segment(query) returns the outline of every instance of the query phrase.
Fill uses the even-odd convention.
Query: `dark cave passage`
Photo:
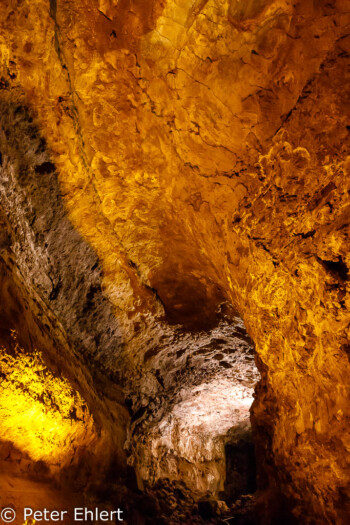
[[[179,350],[168,350],[161,373],[163,387],[156,402],[151,401],[142,412],[133,416],[129,442],[129,463],[134,466],[146,492],[161,500],[170,523],[189,523],[197,517],[199,524],[201,519],[216,520],[230,512],[230,507],[243,495],[249,499],[256,489],[254,448],[250,423],[250,409],[253,399],[254,386],[259,377],[254,361],[253,346],[245,332],[242,322],[237,317],[234,324],[223,323],[211,332],[196,335],[195,340],[187,341],[188,347],[182,350],[180,363],[175,357]],[[158,354],[156,364],[163,363]]]

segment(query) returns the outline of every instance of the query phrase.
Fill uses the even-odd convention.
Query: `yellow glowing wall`
[[[55,377],[47,368],[40,353],[36,351],[30,355],[26,354],[19,346],[15,332],[13,332],[13,347],[9,353],[5,348],[0,348],[0,439],[11,441],[20,450],[27,453],[34,460],[43,460],[50,464],[59,464],[63,466],[71,457],[78,445],[92,441],[93,419],[80,395],[72,389],[66,378]]]

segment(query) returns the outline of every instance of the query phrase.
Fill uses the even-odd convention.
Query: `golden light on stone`
[[[22,304],[20,313],[34,310],[25,338],[50,342],[50,359],[62,362],[61,356],[75,356],[65,377],[45,368],[45,344],[37,346],[44,354],[1,349],[0,437],[34,459],[61,466],[70,463],[77,442],[87,446],[86,482],[100,460],[133,464],[139,484],[164,478],[183,479],[204,494],[209,484],[214,494],[224,474],[221,444],[220,457],[213,439],[236,423],[234,409],[247,421],[255,376],[245,397],[239,375],[224,376],[234,371],[239,345],[253,345],[260,376],[251,413],[265,511],[269,513],[269,504],[287,500],[298,524],[349,524],[349,441],[350,437],[349,286],[350,104],[348,95],[350,54],[350,0],[111,0],[87,1],[12,0],[0,3],[0,213],[4,215],[4,235],[0,233],[0,258],[18,276],[19,288],[34,300]],[[100,448],[89,455],[97,421],[101,436]],[[20,318],[3,308],[2,336],[10,318]],[[212,434],[211,450],[205,449],[205,433]],[[80,398],[72,381],[82,385]]]
[[[41,354],[37,351],[31,354],[25,353],[18,344],[14,333],[14,344],[10,353],[4,348],[0,348],[0,374],[2,378],[0,386],[0,439],[12,442],[16,448],[26,453],[35,461],[43,460],[50,465],[57,465],[61,468],[72,459],[76,445],[83,441],[87,441],[93,427],[93,419],[79,393],[73,390],[66,378],[54,376],[45,365]]]

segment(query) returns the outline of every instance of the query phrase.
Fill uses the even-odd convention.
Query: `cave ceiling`
[[[162,0],[13,0],[0,3],[1,223],[0,251],[4,276],[1,333],[4,346],[14,348],[6,329],[17,330],[21,347],[43,350],[45,337],[54,341],[42,357],[58,375],[55,352],[66,356],[59,370],[82,395],[76,401],[76,442],[83,448],[92,444],[107,464],[106,450],[117,449],[121,465],[127,465],[121,443],[126,440],[129,460],[145,480],[168,472],[179,475],[173,463],[153,463],[168,448],[196,463],[200,455],[213,462],[225,442],[215,440],[234,426],[247,424],[254,386],[259,379],[251,416],[262,485],[273,494],[277,487],[292,503],[299,523],[348,524],[344,495],[349,494],[349,278],[350,158],[349,154],[350,2],[346,0],[319,1],[303,0]],[[213,436],[207,457],[201,448],[205,433]],[[188,483],[202,491],[199,477],[188,471]],[[186,451],[184,438],[187,432],[195,437],[191,449]],[[212,491],[219,491],[222,464],[218,468]],[[114,436],[113,423],[117,418],[120,429],[130,427]],[[231,411],[227,401],[235,399],[236,412]],[[218,415],[214,418],[214,398],[219,405]],[[107,408],[103,396],[110,396]]]

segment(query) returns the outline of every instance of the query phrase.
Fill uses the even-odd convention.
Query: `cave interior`
[[[118,512],[108,522],[129,525],[348,525],[350,521],[350,298],[349,294],[350,242],[350,0],[12,0],[0,3],[0,511],[15,509],[13,525],[49,522],[44,515],[24,515],[23,508],[67,511],[62,523],[101,523],[99,516],[75,520],[76,507]]]

